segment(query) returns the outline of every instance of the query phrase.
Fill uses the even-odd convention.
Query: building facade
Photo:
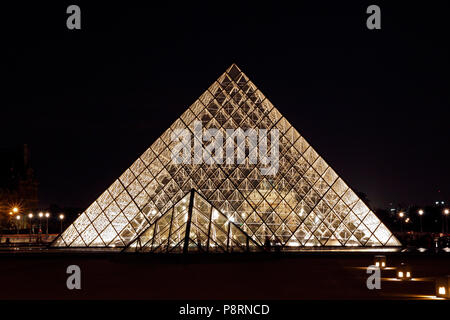
[[[8,220],[10,220],[10,213],[15,207],[18,212],[13,212],[21,214],[30,212],[38,207],[38,182],[34,174],[30,161],[30,150],[27,144],[15,146],[0,147],[0,212],[3,228],[6,226]]]

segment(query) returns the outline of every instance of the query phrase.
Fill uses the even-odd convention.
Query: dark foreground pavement
[[[209,299],[265,299],[269,300],[324,299],[408,299],[431,298],[434,294],[434,277],[450,274],[450,255],[435,255],[396,253],[386,254],[388,266],[394,267],[406,261],[412,268],[413,280],[407,282],[395,281],[395,270],[382,270],[381,290],[368,290],[366,286],[367,273],[366,268],[373,263],[373,253],[329,253],[261,254],[193,255],[185,256],[153,255],[82,253],[60,253],[50,252],[34,253],[0,253],[0,299],[180,299],[184,300]],[[81,268],[82,290],[68,290],[66,286],[67,275],[66,270],[69,265],[77,265]]]

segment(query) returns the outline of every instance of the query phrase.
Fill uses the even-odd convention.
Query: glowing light
[[[20,220],[21,218],[21,216],[19,215],[15,217],[17,218],[15,219]]]
[[[60,214],[59,217],[60,220],[63,220],[65,218],[64,214]]]
[[[406,277],[409,277],[407,278],[411,277],[411,276],[410,272],[406,272]]]
[[[40,218],[41,218],[45,215],[41,212],[40,211],[38,215],[39,217]]]
[[[11,210],[15,213],[18,213],[19,210],[18,207],[15,207]]]
[[[418,209],[418,214],[421,215],[425,214],[424,213],[424,212],[421,208],[419,211]]]
[[[380,263],[378,262],[377,261],[375,265],[378,267],[379,267]]]
[[[445,215],[449,215],[450,211],[449,209],[445,209],[444,212]]]
[[[446,294],[446,290],[445,287],[441,286],[438,288],[438,292],[440,295],[444,295]]]
[[[403,218],[404,217],[404,213],[402,212],[400,212],[399,215],[400,218]]]
[[[153,215],[156,214],[156,210],[154,208],[151,212]]]
[[[385,267],[385,262],[382,262],[381,266],[384,267]]]
[[[33,218],[33,214],[31,213],[29,213],[28,216],[28,218],[32,219]]]
[[[398,273],[398,277],[401,278],[403,278],[404,274],[402,271],[399,271]]]
[[[50,217],[50,213],[46,212],[48,213],[45,213],[45,217],[48,218]]]

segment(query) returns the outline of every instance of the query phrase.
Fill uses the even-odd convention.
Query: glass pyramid
[[[401,246],[400,242],[356,194],[318,154],[237,66],[233,64],[178,119],[92,204],[52,243],[52,247],[125,247],[141,235],[141,244],[150,227],[164,214],[171,216],[170,210],[193,189],[197,190],[211,205],[225,215],[258,244],[263,245],[269,239],[290,250],[306,246],[329,246],[333,247],[352,246]],[[215,129],[222,134],[226,146],[246,151],[243,161],[234,163],[202,163],[195,150],[196,143],[203,144],[195,134],[195,124],[201,124],[201,130]],[[278,170],[263,174],[261,168],[268,164],[257,157],[257,145],[227,136],[227,129],[253,129],[273,131],[279,130],[279,150],[271,149],[278,157]],[[194,141],[185,144],[191,158],[180,163],[174,162],[172,152],[179,144],[179,130],[191,133]],[[217,152],[207,148],[202,151],[216,157]]]
[[[124,249],[125,252],[194,252],[198,251],[203,252],[239,252],[262,251],[262,248],[244,232],[239,227],[239,226],[214,207],[196,191],[192,190],[176,204],[160,217],[152,224]]]

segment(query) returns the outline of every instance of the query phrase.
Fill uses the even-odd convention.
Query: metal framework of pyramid
[[[125,252],[168,252],[172,253],[203,252],[249,252],[264,251],[261,247],[236,224],[225,215],[215,208],[194,189],[160,217],[152,224],[124,249]]]
[[[223,214],[259,245],[263,245],[269,239],[278,243],[287,249],[309,246],[322,246],[339,247],[358,246],[363,247],[400,246],[401,244],[391,232],[355,193],[318,154],[234,63],[230,68],[215,81],[133,164],[52,243],[52,247],[83,247],[98,248],[125,247],[135,240],[193,189],[197,191],[215,208]],[[171,141],[177,129],[188,129],[195,137],[193,125],[201,122],[203,130],[214,128],[225,133],[227,129],[277,129],[279,133],[279,169],[274,175],[262,175],[260,168],[265,165],[258,159],[257,163],[250,161],[249,157],[254,151],[255,145],[248,144],[244,162],[240,164],[173,163],[172,150],[179,141]],[[228,139],[226,143],[238,148],[236,139]]]

